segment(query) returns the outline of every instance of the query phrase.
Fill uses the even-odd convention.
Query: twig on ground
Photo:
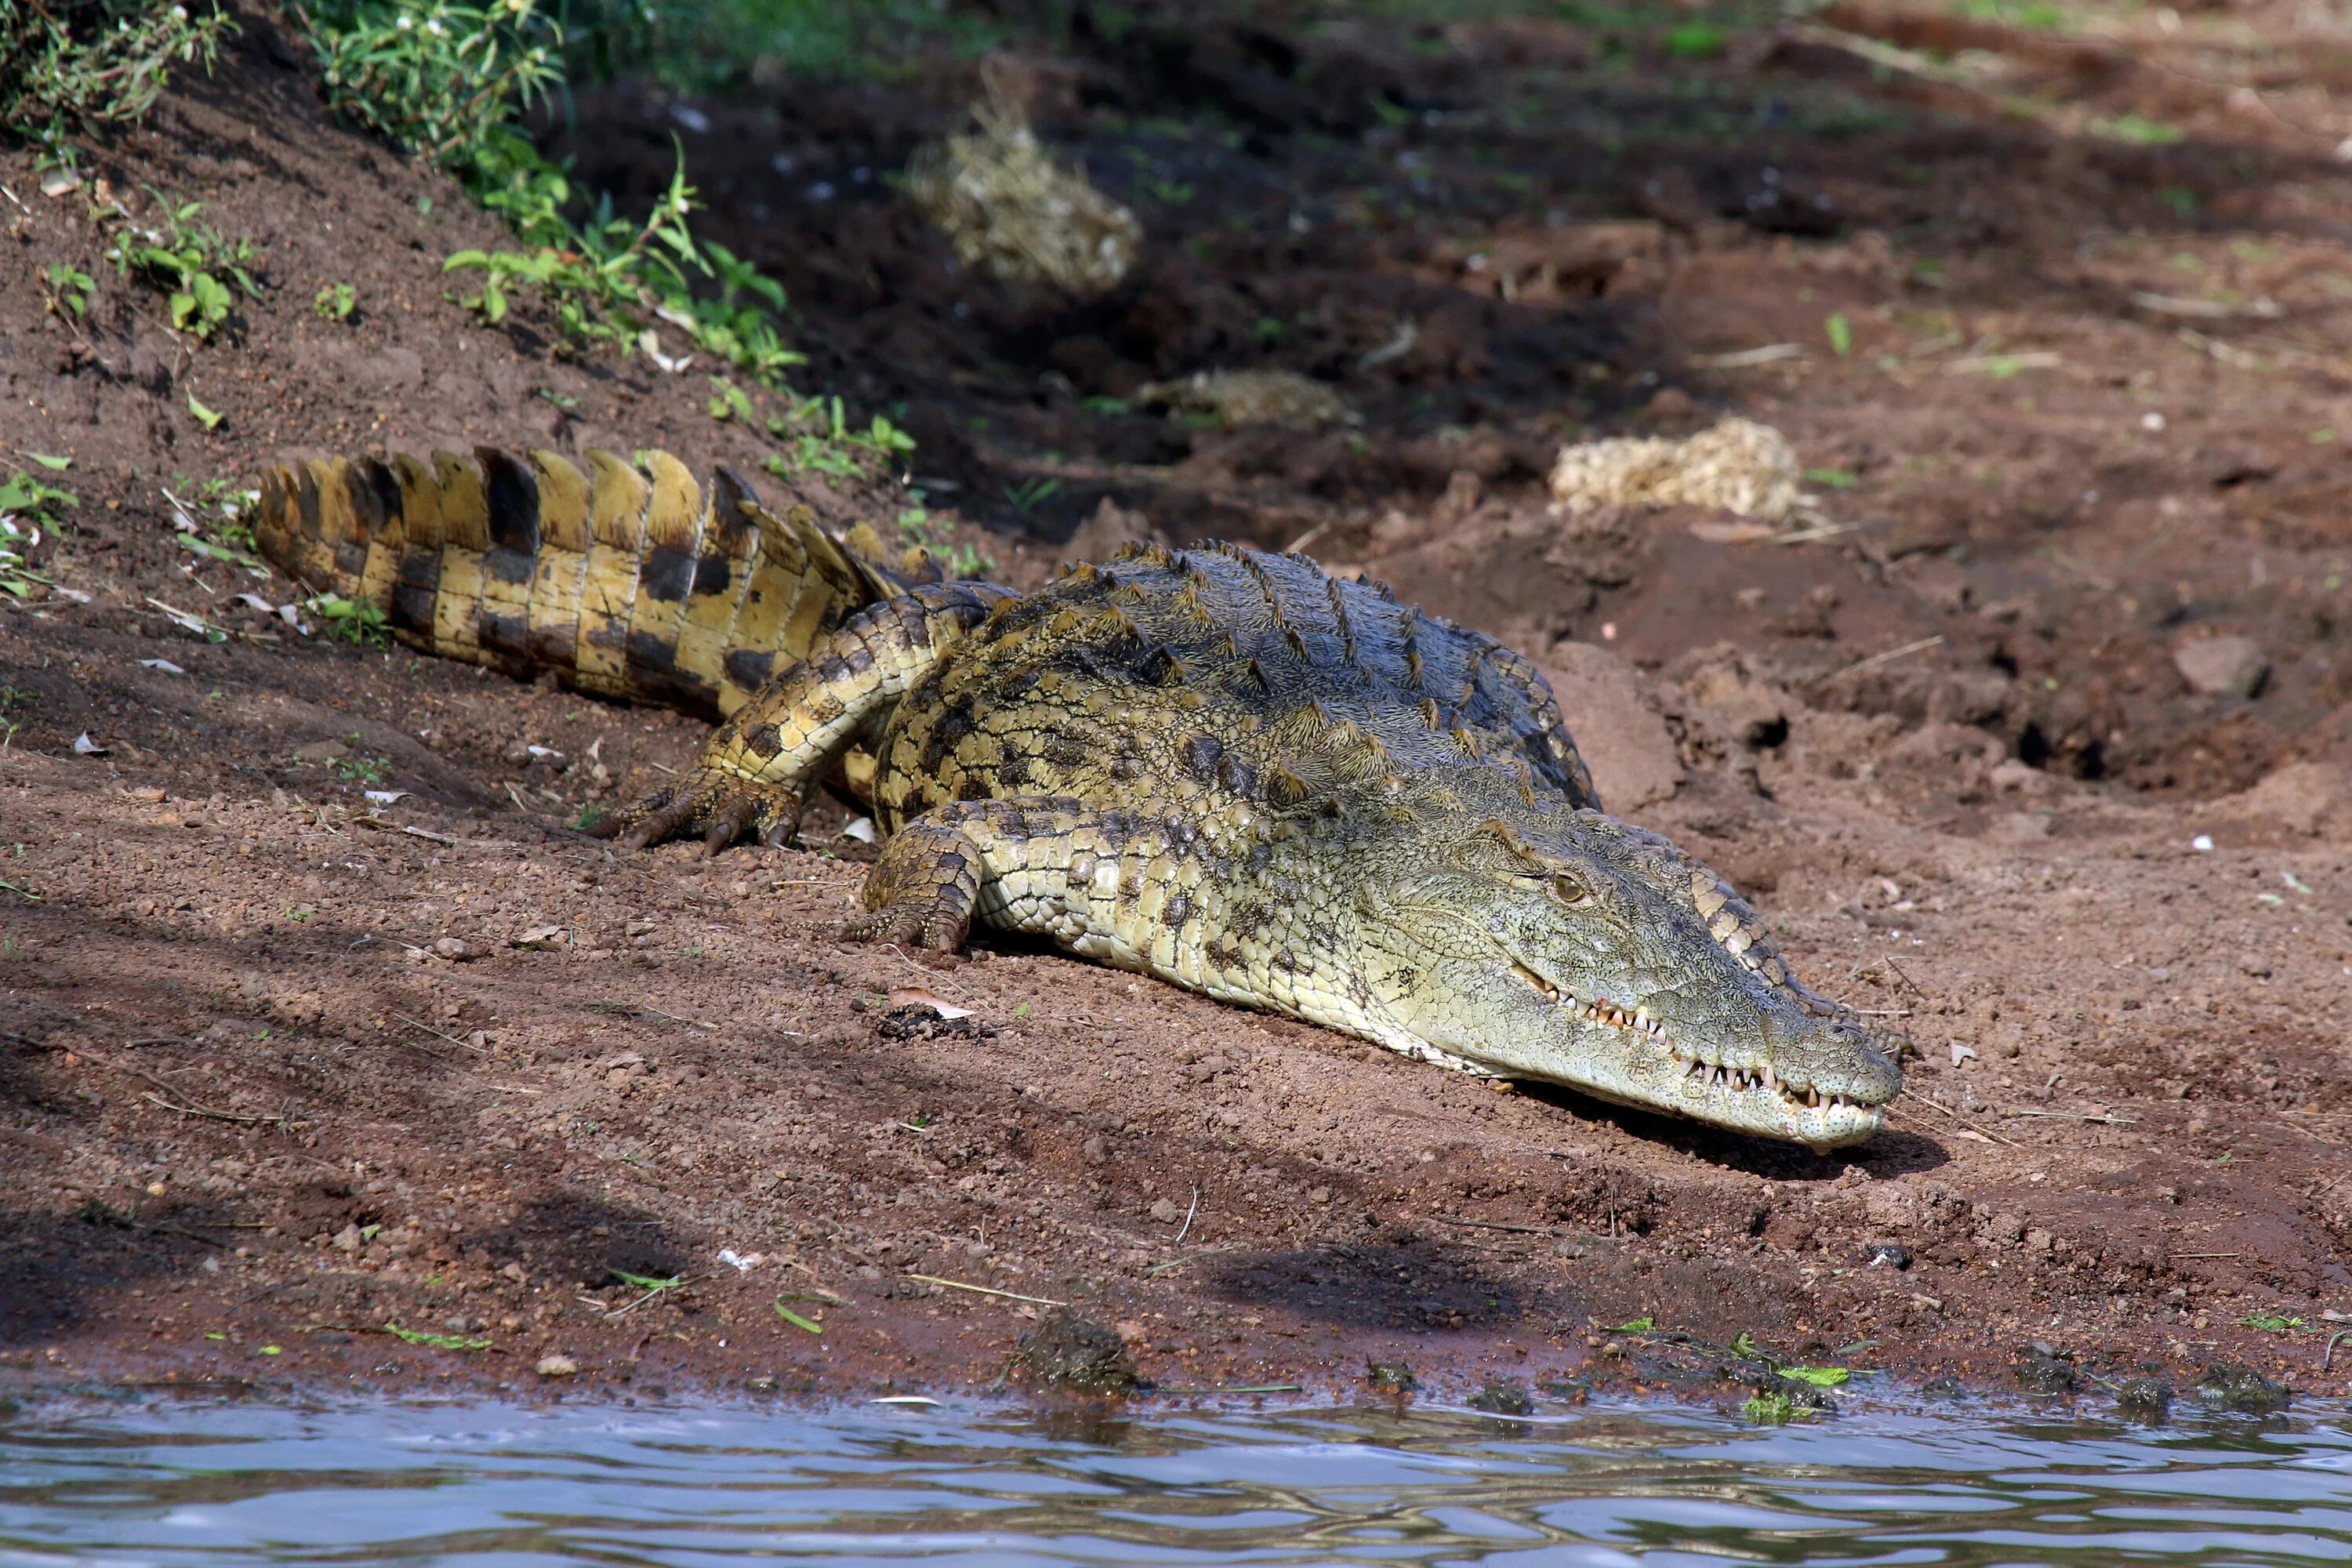
[[[2004,1110],[2003,1114],[2021,1117],[2073,1120],[2089,1123],[2114,1125],[2126,1125],[2137,1124],[2138,1118],[2118,1117],[2110,1112],[2094,1113],[2010,1108]]]
[[[1196,1184],[1192,1188],[1192,1204],[1182,1226],[1179,1233],[1171,1245],[1181,1246],[1188,1234],[1192,1224],[1197,1215],[1200,1192]]]
[[[252,1115],[224,1111],[176,1103],[153,1093],[142,1094],[142,1100],[159,1108],[183,1115],[240,1125],[274,1125],[289,1131],[294,1123],[284,1115]]]
[[[464,1048],[481,1052],[484,1048],[473,1045],[469,1042],[450,1035],[430,1025],[396,1011],[393,1016],[412,1026]]]
[[[1059,1307],[1069,1305],[1066,1301],[1031,1296],[993,1288],[956,1281],[923,1274],[906,1273],[903,1278],[944,1288],[1040,1305]]]
[[[1912,654],[1942,645],[1947,639],[1943,634],[1937,634],[1853,662],[1819,679],[1823,684],[1853,674],[1886,664]]]
[[[2012,1148],[2024,1148],[2023,1144],[1984,1128],[1961,1112],[1948,1107],[1915,1089],[1910,1089],[1904,1092],[1900,1099],[1922,1102],[1980,1135]]]

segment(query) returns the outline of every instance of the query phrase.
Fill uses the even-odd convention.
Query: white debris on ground
[[[1741,517],[1776,523],[1789,521],[1805,500],[1800,488],[1802,476],[1794,450],[1780,433],[1768,426],[1735,416],[1688,438],[1617,437],[1563,447],[1557,458],[1549,483],[1558,503],[1573,515],[1609,506],[1655,507],[1682,504],[1728,511]]]
[[[1293,372],[1279,370],[1208,370],[1172,382],[1152,383],[1139,390],[1136,400],[1149,405],[1166,405],[1175,410],[1213,416],[1228,428],[1254,426],[1311,426],[1334,423],[1354,423],[1358,417],[1329,385]]]
[[[1081,296],[1106,292],[1122,281],[1140,246],[1141,226],[1128,209],[1094,188],[1082,172],[1066,170],[1049,158],[1016,106],[993,100],[972,109],[979,129],[919,153],[910,166],[908,189],[918,206],[948,235],[963,264],[1004,283],[1050,283]]]

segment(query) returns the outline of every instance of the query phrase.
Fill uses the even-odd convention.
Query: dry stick
[[[2331,1367],[2333,1351],[2338,1343],[2352,1338],[2352,1329],[2345,1329],[2337,1331],[2331,1336],[2325,1349],[2322,1368],[2323,1373],[2326,1373]]]
[[[205,1108],[174,1103],[152,1093],[145,1093],[141,1098],[146,1102],[179,1114],[241,1125],[275,1125],[290,1128],[291,1121],[283,1115],[259,1116],[221,1111]]]
[[[2233,1252],[2224,1253],[2179,1253],[2167,1255],[2168,1259],[2236,1259],[2242,1257],[2242,1253]]]
[[[2011,1108],[2005,1110],[2003,1114],[2019,1117],[2074,1120],[2090,1123],[2111,1125],[2126,1125],[2137,1124],[2138,1118],[2118,1118],[2111,1112],[2096,1114]]]
[[[1444,1223],[1460,1226],[1544,1236],[1568,1235],[1572,1233],[1561,1228],[1513,1223],[1486,1221],[1457,1216],[1441,1215],[1433,1216]]]
[[[940,1287],[1040,1305],[1059,1307],[1068,1305],[1067,1301],[1034,1297],[988,1287],[947,1279],[922,1274],[909,1273],[901,1277]]]
[[[1820,679],[1823,684],[1864,670],[1880,666],[1906,656],[1943,644],[1947,639],[1943,634],[1937,634],[1876,655],[1866,658]]]
[[[406,1015],[395,1012],[393,1016],[413,1026],[464,1048],[478,1051],[482,1048]]]
[[[1196,1184],[1192,1188],[1192,1202],[1182,1226],[1171,1245],[1181,1245],[1197,1213],[1200,1192]]]
[[[1916,1090],[1906,1090],[1902,1098],[1917,1100],[1937,1110],[1944,1115],[1996,1142],[2013,1148],[2023,1149],[2024,1145],[1981,1126],[1965,1115]]]

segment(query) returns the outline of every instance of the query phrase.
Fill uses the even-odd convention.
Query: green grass
[[[141,227],[119,209],[104,258],[126,281],[141,281],[165,295],[172,327],[202,342],[210,340],[228,321],[238,294],[258,300],[262,294],[252,271],[263,247],[249,236],[232,236],[197,220],[203,203],[173,201],[149,188],[163,215],[158,224]]]

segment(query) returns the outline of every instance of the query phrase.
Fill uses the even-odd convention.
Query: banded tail
[[[454,455],[315,459],[275,465],[264,475],[256,533],[262,555],[303,584],[379,607],[403,644],[527,678],[551,670],[578,689],[703,714],[727,715],[866,605],[942,576],[926,551],[911,549],[895,563],[867,523],[836,534],[803,504],[773,513],[741,476],[721,467],[706,491],[670,454],[646,451],[641,468],[607,451],[589,450],[586,475],[559,454],[537,449],[525,458],[478,447],[475,466]]]

